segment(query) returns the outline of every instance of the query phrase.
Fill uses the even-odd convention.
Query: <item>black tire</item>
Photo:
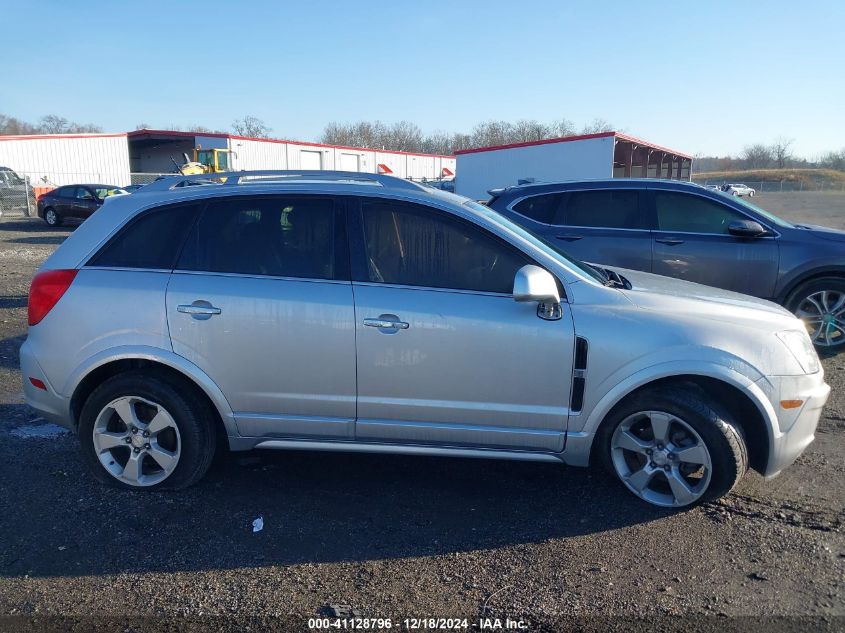
[[[799,285],[789,296],[784,305],[791,312],[797,315],[802,303],[810,296],[816,293],[826,291],[838,294],[845,295],[845,278],[841,277],[832,276],[813,279]],[[836,353],[845,348],[845,334],[836,338],[836,343],[832,345],[827,345],[822,342],[814,341],[817,351],[821,354],[827,354]]]
[[[216,449],[216,432],[213,414],[207,403],[180,384],[176,384],[153,372],[138,370],[119,374],[108,379],[92,392],[86,401],[81,412],[78,433],[82,458],[95,478],[105,484],[132,490],[172,490],[186,488],[199,481],[206,473],[215,455]],[[108,404],[123,396],[136,396],[163,406],[173,418],[179,431],[181,452],[178,463],[172,473],[159,483],[148,486],[133,486],[118,480],[107,471],[97,456],[92,438],[97,416]]]
[[[611,440],[617,427],[628,417],[642,411],[658,411],[667,413],[683,420],[699,434],[709,453],[712,466],[710,482],[700,497],[688,505],[673,507],[684,510],[717,499],[729,493],[736,485],[748,469],[748,453],[740,427],[729,413],[716,403],[694,384],[686,384],[643,390],[627,398],[613,408],[603,422],[597,435],[594,454],[605,469],[622,483],[621,478],[613,464],[611,449]],[[637,495],[622,484],[632,494]]]
[[[51,207],[47,207],[44,211],[44,220],[47,225],[53,227],[57,227],[63,225],[63,218]],[[55,218],[55,222],[51,222],[48,218],[51,216],[47,212],[52,211]]]

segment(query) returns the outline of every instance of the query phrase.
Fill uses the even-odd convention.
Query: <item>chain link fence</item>
[[[752,188],[759,193],[799,192],[804,191],[814,191],[845,192],[845,182],[802,180],[803,179],[772,181],[745,181],[734,179],[709,179],[701,180],[693,177],[693,182],[706,186],[722,186],[728,184],[740,183]]]

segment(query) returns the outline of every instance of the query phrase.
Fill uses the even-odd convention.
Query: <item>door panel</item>
[[[355,284],[358,351],[358,408],[356,439],[553,451],[562,451],[567,419],[572,368],[573,328],[567,304],[561,321],[545,321],[536,316],[537,304],[517,303],[507,296],[364,284]],[[364,318],[376,318],[394,314],[408,329],[381,329],[364,325]]]
[[[314,281],[176,272],[172,275],[167,294],[167,315],[174,351],[200,367],[222,390],[234,410],[240,434],[248,436],[352,438],[355,413],[355,363],[354,314],[351,284],[347,282]],[[220,309],[218,314],[206,314],[193,308]]]
[[[582,261],[616,267],[621,267],[648,272],[652,272],[652,246],[651,233],[646,230],[621,230],[566,226],[555,226],[547,236],[567,254]]]
[[[777,273],[778,257],[777,244],[772,237],[750,239],[719,235],[692,235],[688,234],[656,232],[654,236],[654,273],[765,298],[773,297]]]

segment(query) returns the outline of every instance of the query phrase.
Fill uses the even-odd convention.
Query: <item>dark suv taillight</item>
[[[38,273],[32,281],[29,294],[28,309],[28,322],[30,326],[37,325],[52,309],[71,285],[78,271],[74,270],[49,270]]]

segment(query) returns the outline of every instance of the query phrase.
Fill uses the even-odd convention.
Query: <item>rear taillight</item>
[[[28,307],[28,322],[30,326],[37,325],[52,309],[71,285],[78,271],[74,270],[49,270],[38,273],[34,278],[30,287]]]

